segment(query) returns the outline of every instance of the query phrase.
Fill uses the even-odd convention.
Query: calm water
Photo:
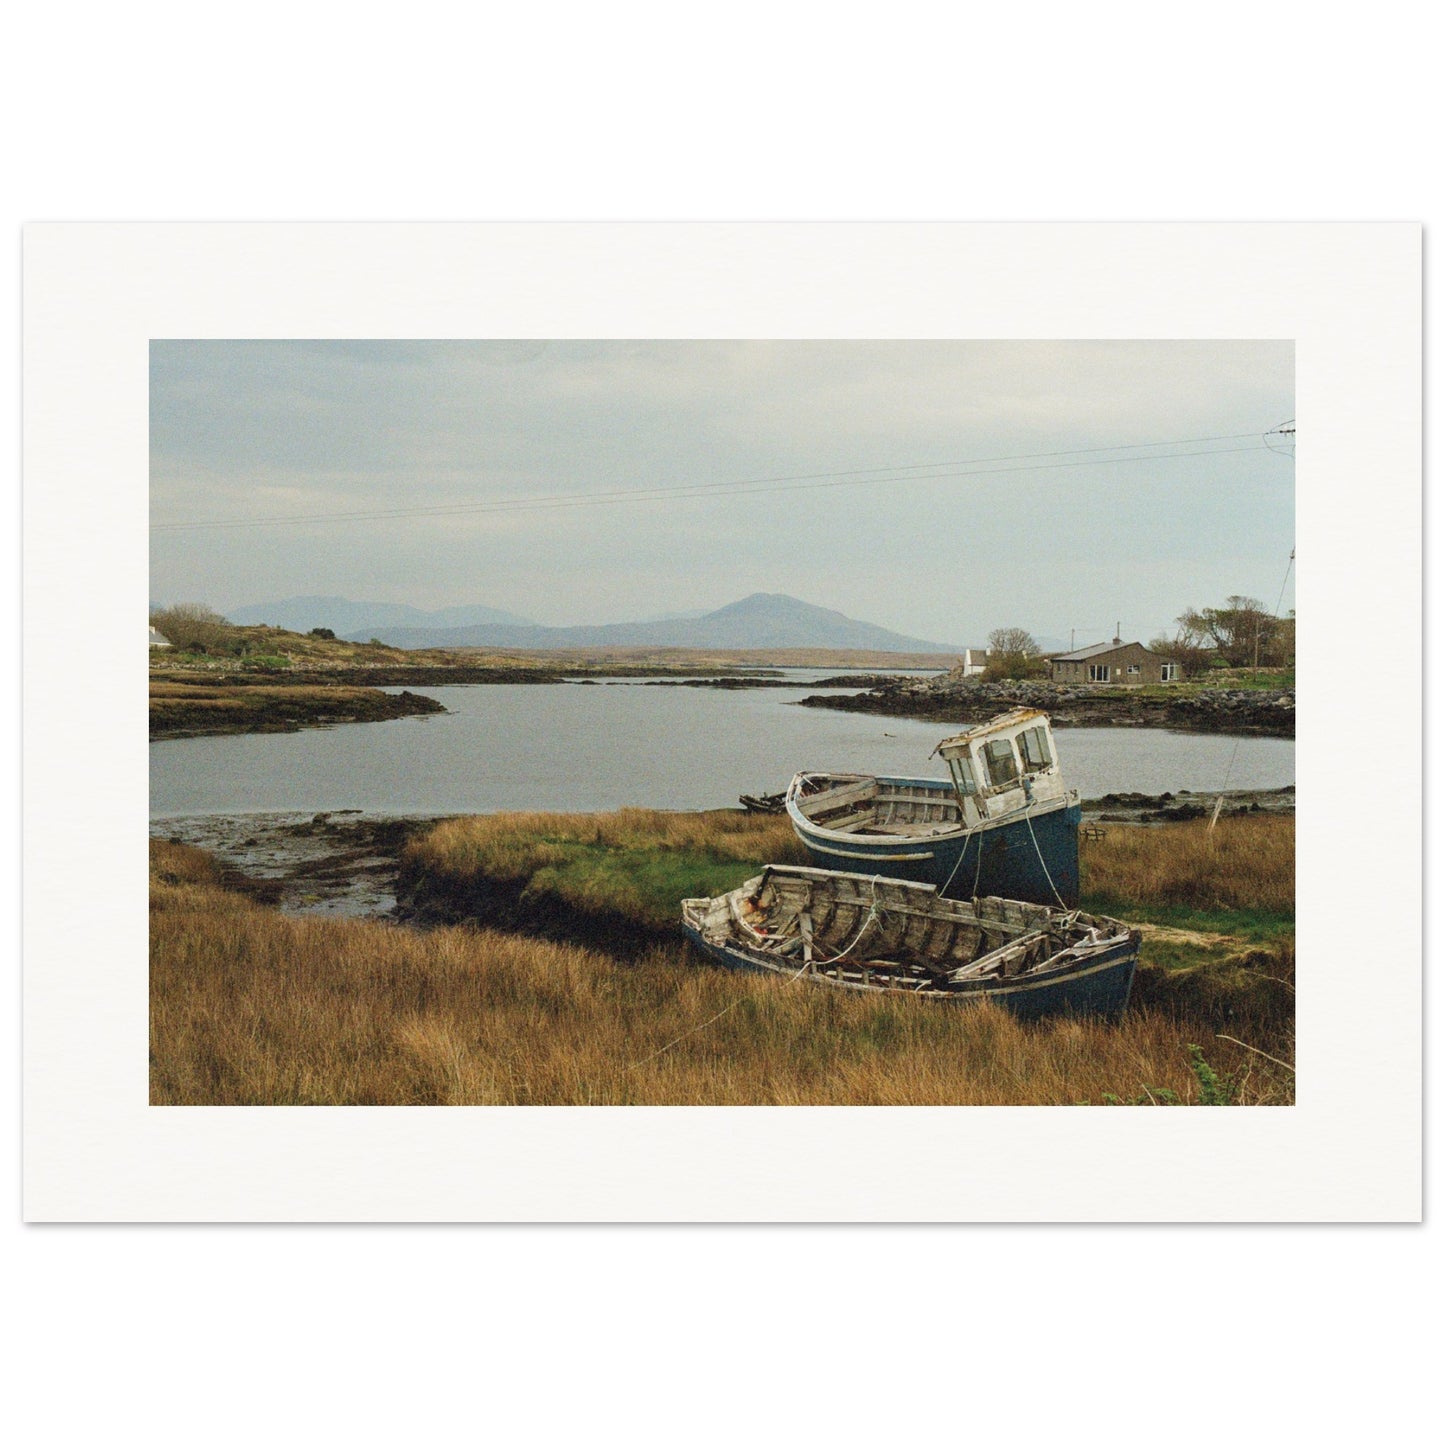
[[[274,734],[254,734],[161,741],[150,746],[151,816],[360,808],[370,813],[422,814],[533,809],[595,811],[627,806],[686,809],[735,805],[739,794],[779,791],[799,768],[944,777],[940,760],[927,757],[948,726],[795,707],[808,688],[743,691],[605,684],[597,685],[489,685],[425,688],[449,709],[448,714]],[[1205,736],[1136,729],[1061,729],[1056,735],[1069,784],[1086,797],[1123,789],[1148,792],[1220,789],[1237,742],[1230,788],[1278,787],[1294,782],[1293,740]]]

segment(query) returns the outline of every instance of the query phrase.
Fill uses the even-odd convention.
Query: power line
[[[1123,462],[1160,461],[1270,449],[1257,432],[1231,435],[954,461],[782,476],[604,492],[551,494],[546,496],[426,506],[155,524],[151,530],[161,533],[208,529],[386,520],[548,510],[579,506],[614,505],[643,500],[694,499],[731,494],[742,496],[857,485],[955,479]],[[1158,449],[1248,439],[1255,445],[1236,447],[1210,447],[1204,451],[1164,452]],[[1102,458],[1099,454],[1134,451],[1142,454]],[[1047,461],[1060,457],[1086,458],[1072,461]],[[945,467],[970,468],[962,471],[937,471]],[[1024,462],[1023,466],[998,466],[1007,462]]]
[[[1295,419],[1291,418],[1263,434],[1262,438],[1266,447],[1277,454],[1293,458],[1296,432]],[[1269,442],[1272,436],[1286,439],[1285,445],[1276,447]]]

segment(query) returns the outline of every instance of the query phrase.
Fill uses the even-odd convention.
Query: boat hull
[[[839,833],[809,822],[790,797],[787,809],[795,830],[817,868],[895,878],[934,885],[944,897],[998,896],[1047,905],[1077,906],[1079,897],[1078,833],[1081,817],[1080,805],[1066,801],[986,823],[971,832],[960,829],[920,839]],[[941,797],[952,797],[952,789],[933,780],[880,778],[879,783],[937,790]]]
[[[1128,938],[1074,966],[1033,977],[974,980],[945,989],[908,991],[909,998],[964,1005],[989,999],[1024,1021],[1071,1016],[1117,1019],[1127,1007],[1138,958],[1139,935],[1131,932]],[[698,929],[684,921],[684,933],[702,953],[720,965],[738,971],[764,973],[820,987],[876,995],[896,992],[847,982],[794,967],[786,967],[736,948],[709,942]]]

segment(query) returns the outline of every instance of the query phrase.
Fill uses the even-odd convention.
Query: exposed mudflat
[[[400,817],[364,815],[357,809],[328,813],[283,813],[216,815],[152,820],[150,836],[202,848],[219,860],[228,884],[288,914],[375,918],[391,916],[395,909],[399,852],[413,833],[441,821],[435,817]]]

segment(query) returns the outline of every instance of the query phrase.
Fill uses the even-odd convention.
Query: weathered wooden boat
[[[946,897],[996,896],[1073,908],[1078,902],[1078,834],[1081,812],[1076,794],[1064,786],[1047,714],[1021,707],[942,741],[935,750],[948,763],[949,779],[938,779],[802,772],[792,779],[784,803],[796,833],[819,868],[875,874],[932,884]]]
[[[780,792],[775,794],[759,795],[740,794],[739,802],[746,811],[765,814],[779,814],[784,812],[786,793]]]
[[[964,900],[944,898],[929,884],[777,864],[718,898],[683,901],[683,930],[705,955],[724,966],[847,990],[907,994],[925,999],[965,1002],[991,998],[1023,1019],[1063,1014],[1116,1016],[1126,1008],[1137,961],[1141,934],[1114,919],[990,896]]]

